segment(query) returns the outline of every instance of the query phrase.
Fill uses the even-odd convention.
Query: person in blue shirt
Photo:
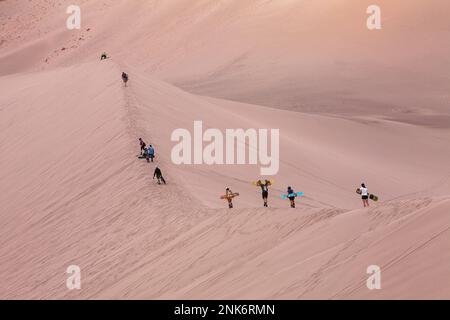
[[[296,195],[295,191],[290,187],[292,186],[288,186],[287,191],[287,196],[290,201],[291,205],[291,208],[295,208],[295,201]]]
[[[151,160],[152,163],[155,156],[155,151],[153,146],[151,145],[150,144],[147,150],[147,154],[148,156]]]

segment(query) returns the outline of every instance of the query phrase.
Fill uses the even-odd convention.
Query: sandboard
[[[264,178],[263,180],[253,181],[252,180],[252,185],[256,186],[260,186],[260,184],[258,183],[266,181],[265,180]],[[275,180],[268,180],[272,186],[275,182]]]
[[[369,194],[369,199],[370,199],[376,202],[377,201],[379,200],[378,196],[377,196],[373,194]],[[356,191],[356,193],[361,195],[361,190],[358,188]]]
[[[289,196],[294,195],[292,196],[299,197],[300,197],[304,195],[304,193],[302,192],[296,192],[298,193],[290,194]],[[281,197],[283,200],[288,199],[288,196],[287,194],[282,194]]]
[[[233,193],[230,195],[223,195],[219,198],[222,199],[228,199],[226,200],[230,199],[234,199],[232,198],[239,196],[239,193]]]

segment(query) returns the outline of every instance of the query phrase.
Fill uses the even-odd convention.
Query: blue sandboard
[[[290,194],[289,196],[300,197],[304,195],[304,193],[302,192],[296,192],[298,193]],[[282,194],[281,197],[283,199],[288,199],[288,196],[287,194]]]

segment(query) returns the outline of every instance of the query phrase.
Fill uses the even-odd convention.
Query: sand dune
[[[4,77],[1,84],[10,94],[2,99],[2,127],[9,135],[2,135],[2,209],[1,282],[5,284],[2,298],[55,298],[59,297],[112,298],[303,298],[324,298],[379,297],[360,289],[365,264],[390,265],[391,259],[400,259],[412,245],[417,246],[440,230],[442,234],[430,240],[431,245],[407,255],[414,262],[423,254],[434,255],[446,245],[446,199],[421,198],[448,192],[448,180],[435,189],[432,184],[440,181],[448,155],[442,158],[435,157],[447,142],[427,134],[427,129],[387,122],[366,124],[286,111],[278,112],[280,120],[272,116],[271,120],[283,125],[282,164],[271,199],[272,209],[260,209],[259,192],[248,182],[258,174],[256,168],[178,167],[170,163],[169,135],[173,128],[190,126],[193,119],[202,118],[208,126],[264,126],[272,109],[193,96],[158,80],[133,72],[133,83],[126,89],[116,80],[121,69],[112,62],[98,62],[48,72]],[[407,151],[391,156],[390,162],[373,159],[379,151],[364,150],[365,143],[350,143],[347,147],[356,154],[366,154],[367,158],[360,158],[361,167],[345,168],[349,155],[344,146],[360,129],[375,135],[385,149],[414,148],[404,144],[414,132],[418,137],[413,145],[429,149],[407,163],[412,171],[424,170],[421,164],[428,163],[429,171],[421,171],[420,181],[406,180],[405,158],[409,156]],[[360,202],[351,190],[363,174],[374,187],[379,185],[383,201],[430,187],[415,200],[394,200],[367,210],[345,211],[343,207],[356,208]],[[156,186],[151,179],[153,165],[136,159],[138,136],[150,137],[159,153],[158,164],[167,172],[168,186]],[[415,282],[411,280],[385,289],[383,297],[445,297],[445,282],[426,291],[413,291]],[[64,267],[73,263],[86,269],[84,290],[74,296],[63,287]],[[297,183],[307,193],[296,211],[285,209],[288,205],[277,197],[288,181]],[[244,195],[236,201],[238,210],[214,209],[225,205],[218,198],[225,185],[230,185]],[[359,271],[359,277],[332,284],[353,268]],[[400,235],[422,232],[424,237],[409,239]],[[335,130],[331,134],[322,131],[333,123]],[[420,263],[432,268],[431,261],[422,258]],[[432,272],[421,280],[427,282],[436,275]],[[374,173],[366,168],[380,162]],[[398,170],[397,181],[389,173]],[[408,260],[395,268],[408,267]],[[388,284],[401,281],[393,277]],[[443,269],[436,263],[436,273]]]
[[[0,299],[110,298],[265,299],[418,299],[449,299],[450,285],[445,279],[449,265],[450,147],[448,104],[448,78],[442,65],[448,64],[448,43],[438,43],[448,35],[447,20],[441,20],[447,2],[435,0],[424,6],[422,1],[379,1],[385,11],[387,32],[370,38],[365,27],[365,1],[161,1],[81,1],[84,22],[81,31],[69,32],[64,29],[66,1],[6,1],[0,1],[1,32],[0,57],[0,218]],[[182,127],[192,132],[194,121],[202,120],[204,128],[280,129],[280,168],[270,193],[269,208],[263,208],[260,190],[250,183],[261,176],[259,165],[175,165],[171,158],[171,132]],[[73,263],[82,269],[82,290],[67,291],[65,269]],[[363,210],[355,189],[363,180],[381,200]],[[382,268],[382,290],[367,290],[367,266],[376,264]],[[139,136],[156,147],[156,162],[149,164],[137,157]],[[280,196],[288,185],[305,193],[293,210]],[[240,193],[231,211],[219,197],[227,186]],[[154,167],[159,164],[169,184],[158,186],[152,178]],[[130,74],[130,85],[124,88],[119,76],[124,69]],[[98,54],[106,50],[112,57],[100,63]]]

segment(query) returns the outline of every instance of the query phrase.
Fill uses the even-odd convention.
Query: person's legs
[[[363,197],[362,200],[364,207],[368,207],[369,206],[368,199],[365,197]]]
[[[232,199],[228,199],[229,208],[233,208]]]

